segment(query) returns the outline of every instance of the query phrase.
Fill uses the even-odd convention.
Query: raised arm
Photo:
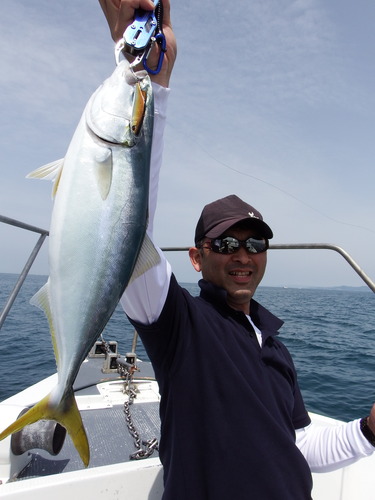
[[[155,111],[153,139],[151,155],[149,207],[149,223],[147,233],[152,240],[153,221],[156,208],[159,176],[162,161],[163,145],[163,136],[166,119],[166,110],[169,91],[168,87],[177,52],[176,45],[176,40],[172,30],[170,16],[170,0],[163,0],[163,32],[166,39],[166,50],[161,71],[156,75],[150,75],[153,85]],[[158,317],[162,309],[168,291],[171,272],[170,266],[163,254],[159,251],[161,259],[159,265],[154,267],[136,279],[127,288],[121,300],[121,304],[129,317],[141,323],[146,324],[154,322]],[[135,9],[141,8],[145,10],[153,10],[154,3],[150,0],[99,0],[109,26],[113,40],[116,42],[121,39],[126,28],[133,21]],[[148,66],[152,67],[158,61],[160,48],[155,43],[153,49],[148,59]]]

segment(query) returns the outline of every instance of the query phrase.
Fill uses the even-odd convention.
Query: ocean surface
[[[366,415],[375,399],[375,294],[365,289],[307,289],[260,287],[254,298],[286,322],[280,330],[280,338],[288,347],[294,359],[306,405],[309,410],[346,421]],[[55,362],[47,320],[39,309],[29,304],[30,297],[46,282],[46,277],[30,275],[23,286],[0,332],[0,401],[55,372]],[[132,349],[133,329],[119,306],[102,334],[107,341],[116,340],[119,345],[119,351],[122,355]],[[17,279],[14,274],[0,274],[0,310],[1,312]],[[139,340],[136,352],[141,359],[148,359]],[[198,293],[198,287],[194,284],[182,284],[193,294]]]

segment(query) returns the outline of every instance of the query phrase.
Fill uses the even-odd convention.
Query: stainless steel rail
[[[0,315],[0,330],[16,298],[21,287],[24,282],[33,263],[49,232],[43,229],[0,215],[0,222],[33,232],[39,233],[40,236],[27,261],[3,309]]]
[[[0,222],[33,232],[41,234],[27,261],[7,301],[3,310],[0,315],[0,330],[16,298],[21,287],[25,280],[36,257],[46,238],[50,233],[46,230],[30,225],[14,219],[0,215]],[[314,250],[319,249],[336,251],[344,258],[370,289],[375,293],[375,283],[361,268],[349,254],[340,247],[332,244],[318,243],[319,244],[309,243],[304,244],[271,244],[269,250],[291,249],[302,250]],[[190,247],[163,247],[162,250],[166,252],[188,251]]]
[[[304,244],[270,244],[269,249],[272,250],[277,250],[284,249],[288,250],[293,249],[300,250],[305,249],[314,250],[318,249],[331,250],[335,251],[341,255],[349,264],[371,290],[375,293],[375,284],[373,280],[366,274],[356,262],[345,250],[338,246],[332,244],[320,243],[308,243]],[[189,247],[165,247],[161,249],[166,252],[169,251],[188,251]]]

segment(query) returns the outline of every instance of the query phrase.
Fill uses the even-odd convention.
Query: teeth
[[[251,273],[249,272],[230,272],[231,275],[238,276],[247,276]]]

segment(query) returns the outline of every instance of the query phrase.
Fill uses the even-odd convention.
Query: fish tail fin
[[[24,414],[4,430],[0,434],[0,441],[12,434],[21,430],[26,426],[34,423],[39,420],[53,420],[65,427],[71,438],[85,466],[88,466],[90,458],[89,444],[80,413],[75,400],[73,390],[71,390],[64,398],[57,407],[51,404],[51,394],[48,395],[31,408]]]
[[[74,395],[73,391],[72,389],[66,400],[69,410],[65,412],[63,418],[56,419],[59,423],[65,427],[72,440],[74,445],[80,456],[82,461],[87,468],[90,458],[90,452],[89,445],[85,429],[82,420]]]
[[[41,419],[46,418],[46,408],[48,404],[49,396],[47,396],[16,420],[3,431],[0,434],[0,441],[12,434],[19,431],[24,427],[33,423]]]

